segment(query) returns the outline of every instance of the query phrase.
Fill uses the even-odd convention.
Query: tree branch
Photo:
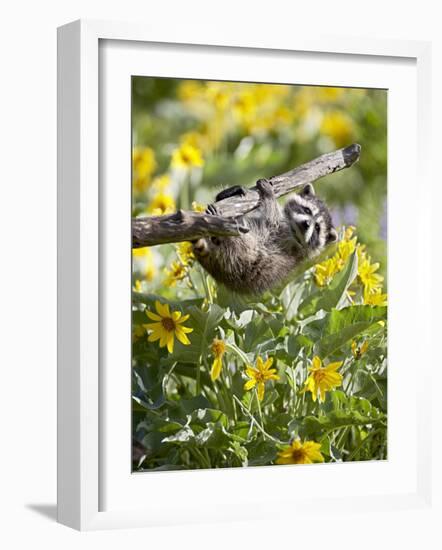
[[[178,211],[174,214],[162,216],[136,218],[132,219],[132,247],[137,248],[161,244],[194,240],[201,237],[214,236],[237,236],[248,231],[246,227],[240,225],[236,218],[253,210],[259,206],[259,194],[255,186],[246,190],[246,195],[239,197],[230,197],[216,203],[218,215],[214,216],[202,213]],[[359,158],[361,147],[357,144],[353,144],[345,148],[325,154],[286,173],[268,178],[272,184],[276,197],[286,195],[299,187],[312,182],[324,176],[352,166]]]

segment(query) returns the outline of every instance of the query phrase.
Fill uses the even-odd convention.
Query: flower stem
[[[227,342],[225,342],[226,348],[235,353],[242,361],[246,366],[250,363],[246,355],[234,344]]]
[[[255,385],[255,389],[254,394],[256,398],[258,413],[262,427],[264,428],[264,424],[262,414],[260,402],[257,391],[256,387]]]
[[[196,380],[196,395],[199,395],[201,392],[201,357],[200,359],[197,363]]]
[[[249,417],[252,422],[265,437],[274,442],[281,445],[284,445],[285,443],[277,439],[266,432],[256,419],[244,405],[237,397],[238,396],[233,395],[234,400],[238,403],[242,411]]]

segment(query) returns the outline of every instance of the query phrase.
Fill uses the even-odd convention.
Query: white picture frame
[[[409,306],[411,311],[417,304],[430,310],[431,241],[420,236],[429,234],[431,195],[428,171],[429,110],[430,44],[423,42],[368,40],[341,37],[319,38],[265,36],[265,40],[225,42],[220,38],[192,37],[153,32],[135,24],[79,21],[60,27],[58,35],[58,429],[58,522],[82,530],[155,525],[269,517],[278,498],[286,510],[305,513],[338,505],[343,512],[355,506],[368,509],[427,506],[431,497],[430,447],[428,422],[430,403],[422,387],[415,388],[395,372],[394,365],[404,364],[404,372],[412,367],[412,355],[394,347],[406,333],[401,318],[400,304],[393,301],[414,281],[419,289]],[[369,72],[370,59],[385,67],[378,75],[372,70],[374,82],[393,77],[393,66],[413,86],[394,96],[398,106],[396,117],[407,107],[417,114],[408,126],[407,171],[401,168],[394,139],[400,140],[400,127],[390,126],[389,155],[389,179],[403,182],[403,190],[411,190],[418,169],[420,189],[428,199],[417,214],[419,218],[419,260],[402,279],[396,276],[403,249],[393,247],[401,235],[393,226],[390,236],[389,267],[391,308],[390,313],[393,370],[389,398],[392,408],[400,406],[399,388],[416,398],[416,406],[407,411],[411,445],[409,460],[389,460],[387,465],[373,463],[344,465],[325,465],[310,469],[298,468],[296,486],[300,488],[300,496],[281,491],[295,476],[293,468],[251,468],[225,471],[169,472],[131,475],[124,465],[130,451],[118,437],[131,437],[124,400],[129,399],[127,381],[117,368],[110,369],[116,376],[104,377],[103,360],[111,356],[103,341],[104,311],[110,292],[123,287],[117,324],[110,326],[112,334],[124,328],[124,322],[131,319],[124,312],[125,263],[119,271],[115,261],[127,252],[126,213],[118,214],[125,197],[103,188],[104,174],[109,175],[108,165],[99,165],[103,146],[102,124],[108,107],[122,96],[100,96],[102,85],[117,91],[120,77],[138,69],[127,61],[135,58],[149,70],[149,62],[162,59],[154,75],[194,77],[200,71],[209,79],[217,74],[213,47],[222,55],[228,55],[233,69],[240,56],[272,56],[273,60],[281,59],[279,82],[284,74],[284,63],[295,54],[309,55],[307,65],[319,63],[322,81],[315,77],[315,84],[354,85],[358,70],[351,77],[336,69],[332,83],[327,68],[332,62],[361,64],[360,74]],[[389,191],[392,218],[401,225],[415,204],[410,193],[399,206],[394,184]],[[122,117],[109,133],[109,151],[125,147],[130,130]],[[160,487],[179,487],[178,494],[193,488],[192,498],[186,503],[178,497],[173,505],[162,499]],[[429,314],[421,320],[423,337],[416,344],[424,358],[432,330]],[[179,52],[197,53],[195,74],[178,62]],[[397,458],[406,436],[393,416],[389,428],[397,438]],[[205,503],[207,486],[218,489],[218,502],[209,507]],[[229,484],[248,487],[242,494],[222,493]],[[317,483],[308,499],[301,489],[303,483]],[[105,268],[115,267],[115,276],[104,284]],[[421,376],[429,376],[429,361],[420,361]],[[124,357],[124,346],[113,341],[115,356]],[[151,498],[144,504],[133,495],[145,495],[147,489]],[[261,80],[277,81],[267,68]],[[244,79],[253,79],[253,62],[247,69]],[[163,47],[175,68],[160,57]],[[366,489],[355,490],[361,478],[367,481]],[[113,253],[106,246],[106,238],[114,239]],[[112,414],[112,438],[105,421]],[[122,167],[131,151],[124,149]],[[117,116],[127,116],[127,105]],[[112,171],[123,178],[128,172]],[[151,47],[148,62],[144,49]],[[261,497],[254,489],[259,482]],[[102,67],[112,67],[105,75]],[[138,49],[138,55],[127,54]],[[385,489],[379,489],[385,478]]]

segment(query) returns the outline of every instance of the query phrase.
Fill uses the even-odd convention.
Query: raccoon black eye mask
[[[255,184],[261,198],[259,208],[243,217],[242,222],[250,231],[237,237],[201,238],[192,244],[196,259],[217,281],[233,291],[246,294],[260,294],[281,284],[290,277],[291,272],[306,260],[314,258],[330,243],[337,240],[337,233],[333,226],[330,212],[322,200],[317,197],[311,184],[305,185],[301,192],[293,196],[283,208],[277,203],[271,182],[262,178]],[[216,202],[236,195],[244,195],[244,190],[240,187],[236,186],[223,191],[216,196]],[[207,213],[217,215],[216,204],[208,205]]]

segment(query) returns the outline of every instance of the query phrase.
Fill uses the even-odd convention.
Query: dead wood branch
[[[137,248],[175,242],[189,241],[208,236],[237,236],[248,231],[247,228],[239,224],[236,218],[257,208],[259,204],[259,195],[256,187],[248,188],[245,195],[240,197],[231,197],[216,203],[217,211],[219,215],[213,216],[201,213],[179,211],[174,214],[162,216],[136,218],[132,220],[132,248]],[[353,144],[345,148],[325,154],[286,173],[268,178],[272,182],[276,197],[283,196],[308,183],[312,183],[320,178],[351,166],[359,159],[361,147],[357,144]]]

